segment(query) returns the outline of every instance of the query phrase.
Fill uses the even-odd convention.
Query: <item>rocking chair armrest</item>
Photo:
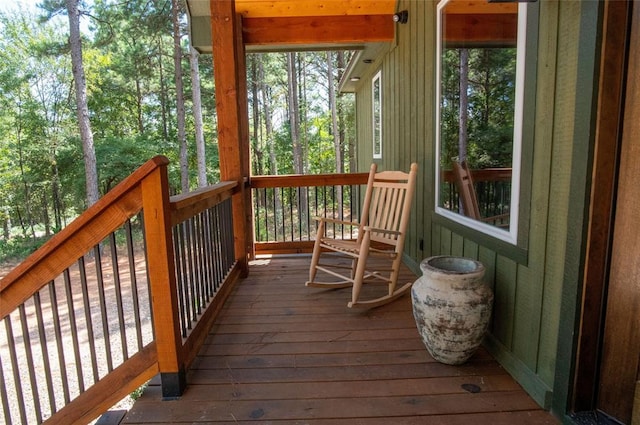
[[[347,225],[351,225],[356,227],[360,227],[359,223],[355,221],[348,221],[336,219],[325,217],[314,217],[315,220],[320,222],[321,221],[331,223]]]
[[[384,229],[368,226],[363,226],[363,231],[367,232],[380,233],[384,233],[392,235],[399,235],[402,233],[398,231]]]

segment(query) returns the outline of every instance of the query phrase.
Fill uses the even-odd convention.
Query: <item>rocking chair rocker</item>
[[[320,217],[310,268],[309,279],[304,285],[311,287],[338,288],[352,287],[352,298],[347,307],[376,307],[387,303],[401,296],[409,290],[413,282],[408,283],[396,289],[406,233],[416,182],[417,164],[413,162],[409,173],[394,171],[377,172],[376,164],[371,165],[360,222],[352,222]],[[327,237],[326,232],[327,222],[357,227],[357,240],[346,240]],[[387,284],[389,293],[381,297],[364,301],[358,300],[364,283]],[[329,263],[320,263],[321,255],[328,251],[351,259],[351,268]],[[380,270],[373,270],[366,264],[369,256],[381,257],[391,262],[390,267]],[[330,282],[315,281],[318,270],[341,279]]]

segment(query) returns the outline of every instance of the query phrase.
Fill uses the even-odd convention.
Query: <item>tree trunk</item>
[[[262,97],[263,114],[265,125],[265,139],[269,153],[270,170],[270,174],[274,175],[278,175],[278,166],[275,142],[273,139],[273,127],[270,107],[272,100],[270,94],[269,87],[265,82],[264,66],[262,60],[258,62],[258,78],[260,82],[260,90]],[[281,198],[277,189],[273,189],[274,217],[274,229],[277,235],[282,233],[278,231],[278,218],[281,217],[282,205]]]
[[[298,89],[296,59],[296,52],[289,52],[287,56],[288,89],[289,117],[290,129],[293,148],[293,163],[294,173],[301,174],[304,172],[303,163],[303,151],[300,136],[299,111]]]
[[[467,157],[467,153],[468,135],[467,131],[468,119],[468,101],[469,67],[469,50],[463,47],[460,51],[460,77],[459,88],[460,92],[459,97],[459,129],[458,152],[458,161],[461,162],[466,161]],[[464,207],[460,198],[459,203],[459,211],[463,214],[465,214]]]
[[[158,73],[160,85],[160,91],[159,96],[161,105],[162,127],[163,136],[165,141],[168,140],[168,122],[167,103],[167,99],[166,95],[167,89],[165,85],[164,75],[163,60],[163,49],[162,40],[163,39],[159,38],[158,43],[159,54],[158,55]]]
[[[181,38],[179,16],[180,9],[179,0],[172,0],[172,17],[173,33],[174,49],[173,53],[175,78],[178,140],[180,147],[180,157],[181,187],[183,194],[189,191],[188,150],[185,131],[185,107],[182,72],[182,59]]]
[[[254,156],[253,163],[253,172],[257,175],[264,175],[263,159],[264,153],[261,147],[263,144],[261,138],[261,121],[260,119],[258,93],[259,89],[257,60],[258,56],[255,54],[250,56],[251,84],[251,90],[252,94],[251,101],[252,116],[253,122],[253,144],[252,142]]]
[[[304,174],[304,151],[302,145],[300,134],[300,121],[299,116],[300,110],[299,106],[298,75],[296,63],[297,57],[296,53],[292,52],[287,54],[288,88],[289,118],[293,148],[293,157],[294,173],[299,174]],[[298,199],[298,219],[302,226],[306,223],[308,218],[307,209],[307,198],[305,188],[300,188]]]
[[[64,213],[62,202],[62,198],[60,192],[60,179],[58,166],[56,161],[53,161],[52,170],[52,188],[53,204],[55,227],[55,233],[61,230],[63,226],[62,221],[62,217]],[[55,152],[53,156],[55,159]]]
[[[329,105],[331,116],[331,131],[334,143],[335,159],[335,172],[339,174],[343,173],[343,167],[342,148],[338,126],[338,118],[336,102],[336,96],[333,60],[330,50],[327,54],[327,72]],[[344,217],[343,210],[343,189],[341,185],[338,185],[335,192],[338,217],[341,221]]]
[[[192,84],[192,94],[194,121],[195,139],[196,143],[197,159],[198,186],[203,187],[207,186],[205,144],[203,126],[201,91],[198,60],[199,56],[198,52],[192,47],[190,49],[190,65]]]
[[[82,142],[85,167],[87,204],[91,206],[99,199],[97,168],[97,164],[95,152],[93,136],[90,123],[87,100],[85,75],[83,67],[81,38],[79,24],[79,19],[78,0],[66,0],[70,29],[70,38],[69,38],[71,49],[72,69],[75,85],[78,123]]]
[[[9,240],[10,236],[10,229],[11,225],[10,218],[8,211],[7,211],[5,216],[3,220],[3,235],[5,240]]]
[[[344,171],[342,149],[338,124],[338,118],[336,98],[336,91],[335,84],[336,80],[334,77],[334,70],[332,56],[331,52],[327,52],[327,62],[328,66],[327,71],[328,76],[329,106],[331,114],[332,132],[333,142],[334,140],[335,157],[336,173],[343,173]]]
[[[143,102],[141,89],[140,80],[136,74],[135,84],[136,88],[136,109],[138,126],[138,130],[140,134],[144,134],[143,110],[142,104]]]
[[[24,153],[22,143],[22,126],[21,121],[18,123],[17,134],[17,138],[18,154],[20,174],[24,192],[24,202],[27,224],[29,225],[31,232],[31,236],[35,241],[35,231],[34,227],[31,201],[31,195],[30,186],[26,179]],[[27,236],[27,230],[23,220],[19,213],[19,215],[24,238]],[[19,212],[19,208],[17,208],[18,214]]]
[[[336,102],[336,108],[338,124],[338,134],[339,142],[342,147],[341,153],[342,155],[341,172],[347,172],[347,162],[344,157],[345,151],[346,134],[345,133],[345,112],[341,102]],[[336,81],[341,81],[345,68],[345,58],[344,51],[337,51],[337,76]],[[353,172],[356,168],[351,166],[351,161],[356,159],[348,157],[349,166],[348,171]],[[348,154],[352,154],[350,150]]]
[[[469,74],[469,50],[463,47],[460,51],[460,77],[459,124],[459,131],[458,154],[460,162],[465,161],[467,158],[468,132],[467,134],[468,120],[468,96]]]
[[[44,190],[42,196],[42,209],[43,217],[42,217],[45,228],[45,235],[47,238],[51,236],[51,230],[49,213],[48,208],[48,199],[47,192],[48,191]]]

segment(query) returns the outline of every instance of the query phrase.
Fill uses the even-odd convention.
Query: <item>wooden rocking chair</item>
[[[488,217],[483,217],[480,212],[477,196],[471,172],[466,161],[459,162],[454,160],[452,163],[456,186],[457,186],[464,213],[467,217],[500,227],[509,227],[508,221],[510,214],[504,214]]]
[[[397,281],[402,258],[403,249],[416,182],[417,164],[413,162],[409,173],[394,171],[378,172],[375,163],[371,167],[360,222],[352,222],[320,217],[309,274],[309,281],[304,285],[312,287],[337,288],[352,287],[352,298],[347,307],[374,307],[385,304],[399,297],[411,288],[412,281],[397,289]],[[357,227],[357,240],[334,239],[326,236],[326,223],[334,223]],[[388,285],[388,293],[381,297],[364,301],[358,300],[363,283],[378,283]],[[327,251],[341,255],[351,259],[351,267],[319,262],[321,255]],[[378,270],[372,270],[366,266],[369,255],[386,258],[391,263],[389,268]],[[315,280],[319,270],[340,279],[332,282],[320,282]]]

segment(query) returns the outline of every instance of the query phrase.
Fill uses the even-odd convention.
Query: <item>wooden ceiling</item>
[[[443,28],[445,43],[449,46],[472,46],[476,45],[485,46],[515,46],[517,38],[518,12],[518,3],[490,3],[486,0],[450,0],[442,10],[443,16]]]
[[[395,25],[392,18],[396,8],[396,0],[235,0],[235,11],[243,16],[243,39],[249,51],[304,50],[330,48],[339,48],[362,49],[366,43],[392,42],[395,34]],[[214,0],[187,0],[190,23],[192,42],[195,48],[203,53],[211,53],[211,14],[209,2]]]

